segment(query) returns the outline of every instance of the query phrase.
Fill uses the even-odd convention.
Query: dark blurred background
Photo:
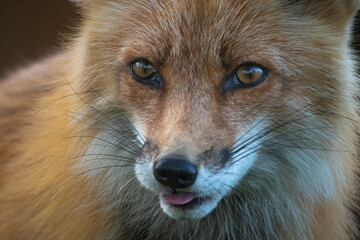
[[[56,51],[64,40],[64,36],[70,35],[75,29],[71,26],[76,26],[80,19],[77,8],[67,0],[38,0],[34,1],[24,0],[0,0],[0,77],[8,71],[12,70],[42,56],[50,53]],[[354,43],[354,47],[360,52],[360,14],[358,20],[356,34]]]
[[[14,69],[40,57],[50,53],[56,51],[64,40],[64,37],[74,32],[74,28],[81,17],[77,14],[78,10],[73,3],[67,0],[38,0],[34,1],[26,0],[0,0],[0,77],[4,75],[6,72]]]

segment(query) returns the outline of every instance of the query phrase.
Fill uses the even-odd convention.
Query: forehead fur
[[[100,6],[106,5],[116,7],[116,6],[120,7],[125,11],[135,7],[139,10],[138,14],[143,13],[150,9],[156,8],[163,10],[173,5],[175,8],[182,9],[182,7],[187,6],[189,10],[194,10],[199,13],[198,17],[204,16],[208,16],[208,10],[213,8],[221,10],[225,6],[234,6],[234,8],[240,5],[244,6],[255,5],[253,6],[267,7],[272,6],[277,7],[278,13],[282,9],[289,11],[294,15],[310,15],[318,18],[329,19],[337,19],[334,23],[339,21],[341,17],[346,20],[353,16],[360,6],[360,0],[328,0],[324,1],[312,0],[256,0],[252,1],[246,0],[226,0],[222,1],[216,0],[215,1],[211,0],[207,1],[201,0],[144,0],[135,0],[131,1],[127,0],[69,0],[75,2],[84,7],[89,12],[98,10]]]
[[[208,62],[213,64],[227,66],[230,70],[245,61],[257,61],[265,65],[284,71],[291,68],[292,62],[298,64],[302,61],[306,63],[306,52],[312,59],[311,52],[315,51],[314,44],[320,50],[327,51],[343,42],[343,36],[331,21],[339,23],[346,21],[354,14],[354,8],[356,1],[326,1],[332,3],[325,6],[317,1],[307,1],[314,9],[312,14],[305,14],[307,8],[311,9],[301,1],[267,0],[246,0],[242,1],[234,0],[223,1],[213,0],[152,0],[148,1],[132,0],[110,1],[94,0],[88,10],[88,15],[92,17],[87,21],[89,34],[97,40],[95,48],[102,45],[101,51],[115,58],[119,56],[128,57],[122,61],[129,61],[137,57],[143,57],[159,65],[166,62],[181,63],[182,68],[189,69],[186,63],[194,67],[194,62]],[[326,13],[338,11],[338,15],[330,14],[332,20],[327,22]],[[298,58],[299,53],[303,53],[301,59]],[[122,53],[128,49],[127,54]],[[353,9],[346,12],[348,8]]]
[[[191,60],[197,59],[197,61],[207,62],[211,62],[215,64],[231,65],[234,60],[238,63],[240,56],[233,56],[237,54],[230,49],[242,49],[241,53],[244,58],[247,54],[247,49],[254,51],[256,46],[255,42],[261,39],[264,43],[272,41],[264,32],[266,32],[266,27],[274,30],[278,29],[275,21],[264,22],[273,18],[276,18],[275,11],[266,11],[270,6],[266,7],[251,3],[238,1],[234,2],[224,1],[205,1],[201,0],[196,2],[190,1],[172,1],[147,3],[140,19],[136,16],[136,21],[131,20],[137,12],[130,14],[131,19],[127,19],[129,26],[128,31],[132,32],[135,30],[137,37],[130,36],[133,40],[133,44],[138,44],[137,50],[139,54],[152,58],[153,62],[165,62],[169,60],[175,62],[185,64],[184,59]],[[251,21],[251,25],[247,24]],[[148,53],[143,51],[151,51]]]

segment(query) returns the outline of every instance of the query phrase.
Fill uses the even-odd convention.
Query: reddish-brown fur
[[[110,113],[118,108],[124,110],[129,117],[144,128],[147,138],[161,148],[148,151],[158,159],[177,148],[191,155],[197,155],[216,145],[219,149],[232,145],[240,130],[248,129],[259,113],[269,111],[280,112],[271,117],[276,120],[281,119],[281,113],[292,110],[295,104],[302,106],[308,102],[316,103],[319,109],[326,109],[356,120],[357,116],[350,106],[348,110],[342,107],[353,104],[352,95],[346,93],[348,87],[339,82],[348,73],[345,51],[349,51],[346,26],[355,12],[356,1],[305,1],[304,5],[281,0],[231,1],[200,0],[186,1],[121,1],[89,0],[84,2],[84,20],[79,34],[63,52],[14,73],[0,83],[0,239],[96,239],[122,237],[129,240],[132,229],[126,229],[132,219],[123,219],[113,213],[114,207],[106,197],[100,198],[99,193],[104,186],[95,184],[97,179],[89,179],[77,169],[77,162],[92,139],[84,138],[79,140],[78,136],[96,136],[98,129],[90,127],[77,118],[88,119],[100,112]],[[279,236],[287,237],[304,235],[304,239],[329,239],[330,233],[333,239],[349,239],[349,229],[355,230],[355,224],[349,211],[334,203],[320,197],[314,210],[312,232],[288,234],[288,229],[279,229]],[[223,81],[236,67],[249,60],[262,64],[272,70],[267,80],[252,88],[229,92],[222,90]],[[163,91],[152,89],[137,82],[129,75],[128,63],[138,57],[146,58],[154,64],[166,82]],[[353,205],[350,199],[355,188],[354,156],[344,154],[344,172],[349,189],[341,183],[335,183],[338,194],[343,193],[342,202]],[[328,121],[346,125],[340,147],[349,146],[353,152],[356,139],[353,126],[342,118],[333,117]],[[165,232],[160,235],[165,238],[172,235]],[[301,96],[297,103],[292,100],[297,96]],[[73,116],[74,111],[83,115]],[[294,198],[302,197],[294,193]],[[118,106],[113,108],[109,102]],[[293,226],[289,223],[290,232]]]

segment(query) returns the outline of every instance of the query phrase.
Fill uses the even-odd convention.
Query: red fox
[[[58,240],[121,239],[287,239],[305,239],[336,240],[354,239],[357,235],[357,223],[355,219],[358,164],[358,145],[357,126],[359,122],[357,97],[358,89],[354,57],[350,46],[353,18],[360,4],[357,0],[298,1],[282,0],[78,0],[84,18],[77,35],[57,54],[11,74],[0,82],[0,239],[54,239]]]

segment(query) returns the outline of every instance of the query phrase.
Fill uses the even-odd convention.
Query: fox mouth
[[[182,209],[192,209],[204,204],[208,201],[212,201],[210,197],[199,197],[193,194],[189,193],[175,193],[171,194],[161,194],[160,197],[162,201],[166,204],[171,206],[174,207]]]
[[[171,217],[177,219],[181,219],[185,220],[188,219],[196,219],[201,218],[208,214],[211,210],[215,208],[217,204],[220,199],[217,199],[213,197],[207,196],[199,196],[195,194],[189,193],[174,193],[170,194],[160,193],[159,197],[160,199],[160,203],[161,207],[165,213]]]

